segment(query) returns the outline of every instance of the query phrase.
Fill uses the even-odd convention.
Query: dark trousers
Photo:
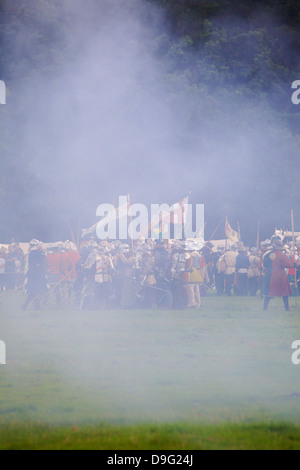
[[[252,296],[256,296],[256,295],[258,288],[258,278],[256,277],[252,277],[248,278],[248,287],[249,295]]]
[[[215,276],[215,282],[217,293],[217,295],[223,295],[224,293],[224,273],[216,273]]]
[[[225,293],[229,296],[231,296],[231,292],[233,287],[234,279],[234,274],[227,274],[224,276],[225,282]]]
[[[238,295],[241,296],[247,296],[248,292],[248,277],[247,273],[238,273],[237,275],[237,279]]]
[[[289,301],[288,296],[284,296],[282,297],[284,305],[286,311],[289,311]],[[268,308],[269,303],[271,299],[271,297],[266,296],[264,299],[264,305],[263,309],[266,311]]]

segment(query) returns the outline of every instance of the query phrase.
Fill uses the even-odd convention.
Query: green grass
[[[38,450],[162,450],[257,450],[300,450],[300,428],[289,424],[234,424],[210,425],[204,424],[194,425],[182,423],[178,424],[152,425],[110,426],[111,425],[60,427],[36,425],[30,423],[22,427],[18,426],[6,426],[2,432],[0,450],[16,450],[20,449],[27,450],[33,449]]]
[[[214,296],[203,298],[201,309],[188,311],[144,310],[78,311],[70,307],[60,310],[51,304],[41,311],[21,311],[22,295],[18,293],[0,299],[0,339],[6,342],[8,364],[0,366],[0,449],[156,449],[300,449],[300,366],[294,366],[291,361],[293,340],[300,339],[300,309],[291,298],[291,313],[284,312],[281,299],[272,299],[268,312],[262,312],[262,301],[258,298],[218,298]]]

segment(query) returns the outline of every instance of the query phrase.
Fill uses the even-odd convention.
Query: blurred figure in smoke
[[[77,266],[77,272],[78,280],[82,281],[80,296],[80,309],[86,308],[91,309],[95,307],[94,295],[95,295],[95,285],[96,264],[98,256],[98,245],[93,239],[85,246],[84,250],[81,248],[81,258]]]
[[[73,265],[71,260],[67,252],[67,250],[65,244],[62,244],[60,255],[60,278],[61,292],[64,302],[67,303],[69,299],[69,295],[73,280],[71,274],[73,270]]]
[[[169,254],[168,250],[164,247],[164,241],[160,239],[157,239],[154,247],[153,254],[154,262],[153,271],[155,279],[156,297],[156,303],[158,307],[171,307],[172,303],[171,283],[170,278],[170,273],[171,263]]]
[[[259,280],[260,272],[259,267],[260,259],[258,255],[258,249],[254,247],[250,249],[250,253],[249,257],[250,265],[248,268],[248,287],[249,295],[252,296],[256,296],[259,284]]]
[[[202,248],[201,252],[205,260],[207,270],[208,278],[207,283],[209,287],[212,287],[215,281],[214,276],[215,256],[213,252],[213,245],[211,242],[207,242],[203,248]]]
[[[289,306],[288,297],[292,294],[292,290],[286,274],[285,269],[294,267],[293,261],[289,259],[287,255],[283,253],[284,249],[284,244],[280,240],[276,240],[273,249],[267,252],[264,256],[263,261],[263,265],[266,270],[266,277],[264,287],[264,305],[263,309],[267,310],[271,297],[282,296],[284,305],[286,311],[289,311]]]
[[[135,294],[135,288],[132,277],[135,260],[135,257],[131,251],[128,244],[121,244],[118,249],[117,265],[116,266],[117,276],[115,280],[116,282],[116,298],[119,305],[124,308],[131,308],[134,306]]]
[[[248,284],[247,286],[248,278],[248,268],[250,265],[249,257],[248,256],[246,247],[240,247],[238,251],[238,254],[236,258],[236,264],[235,264],[237,276],[237,294],[240,296],[247,296],[248,292]]]
[[[272,246],[270,240],[266,240],[261,242],[260,247],[260,261],[258,267],[260,271],[260,286],[259,284],[260,292],[260,296],[262,300],[264,293],[264,288],[266,277],[266,272],[267,272],[263,265],[263,262],[264,256],[267,252],[272,250]]]
[[[172,246],[171,263],[170,274],[171,272],[172,290],[173,304],[173,308],[177,309],[181,309],[185,308],[187,303],[186,296],[184,288],[183,278],[186,268],[186,253],[184,249],[184,241],[174,240]]]
[[[202,263],[202,258],[199,251],[195,250],[190,252],[192,263],[189,262],[191,272],[189,278],[186,288],[187,290],[188,304],[188,308],[201,308],[201,299],[200,286],[204,281],[203,275],[201,273],[201,268],[203,268]]]
[[[217,262],[216,255],[212,250],[213,245],[209,241],[200,251],[200,266],[199,271],[203,278],[203,282],[200,285],[200,292],[201,296],[208,296],[208,287],[214,288],[215,284],[215,280],[214,271],[216,269],[215,264]]]
[[[68,263],[67,262],[66,265],[68,264],[68,268],[70,270],[66,273],[67,275],[67,279],[69,288],[68,291],[68,300],[70,300],[73,288],[75,290],[76,283],[77,277],[77,269],[76,269],[78,262],[79,264],[80,257],[79,253],[75,244],[69,240],[64,243],[66,258],[68,259]]]
[[[137,288],[136,295],[137,305],[143,308],[151,308],[156,303],[155,286],[156,282],[155,277],[153,273],[154,261],[152,250],[152,246],[144,240],[139,240],[137,244],[137,248],[135,256],[135,262],[133,275]]]
[[[196,302],[200,302],[200,293],[199,291],[199,296],[197,296],[197,292],[194,288],[194,283],[191,282],[191,275],[193,272],[193,259],[190,253],[188,251],[186,246],[185,248],[186,251],[185,256],[185,270],[182,275],[182,281],[183,281],[186,298],[186,305],[188,308],[192,308],[196,307]]]
[[[34,305],[36,309],[40,309],[40,302],[42,297],[47,291],[47,280],[46,276],[47,272],[47,261],[45,252],[43,251],[43,247],[42,243],[37,240],[32,240],[30,243],[30,250],[28,258],[28,270],[26,274],[27,280],[26,288],[27,296],[26,300],[23,306],[23,309],[26,310],[30,302],[34,300]]]
[[[299,261],[298,251],[296,247],[294,247],[292,243],[290,243],[289,252],[289,258],[293,261],[294,265],[294,267],[289,269],[288,272],[288,279],[292,288],[292,295],[297,297],[298,293],[297,272]]]
[[[24,279],[25,261],[25,255],[21,247],[17,242],[15,245],[14,243],[14,249],[16,257],[15,266],[16,264],[16,286],[19,290],[23,288]]]
[[[56,245],[58,246],[54,247],[47,252],[48,277],[49,284],[51,289],[53,289],[56,297],[56,303],[59,304],[61,303],[60,285],[59,286],[60,278],[60,251],[61,245]]]
[[[218,246],[217,248],[217,252],[215,253],[214,262],[214,270],[213,268],[215,283],[216,291],[218,296],[220,296],[224,294],[224,272],[219,272],[218,266],[218,262],[220,258],[224,252],[223,246]]]
[[[112,275],[114,268],[111,255],[109,251],[109,246],[106,241],[102,241],[99,246],[97,250],[96,264],[95,269],[95,291],[94,295],[96,307],[99,308],[105,307],[107,308],[110,306],[112,297]]]
[[[234,278],[236,270],[235,266],[236,264],[236,260],[238,253],[231,248],[223,254],[219,259],[217,263],[218,273],[224,273],[225,290],[226,296],[231,296],[234,282]]]
[[[79,260],[77,264],[76,265],[76,279],[73,286],[75,293],[75,300],[77,305],[80,306],[82,297],[82,293],[84,288],[85,282],[85,264],[89,255],[89,247],[85,244],[81,245],[81,246],[79,250]]]

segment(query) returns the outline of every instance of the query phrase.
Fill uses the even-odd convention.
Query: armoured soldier
[[[250,253],[249,257],[250,265],[248,268],[248,289],[250,296],[255,296],[257,292],[259,284],[259,278],[260,274],[259,267],[260,259],[258,255],[258,249],[254,247],[250,249]]]
[[[227,296],[231,296],[234,280],[235,269],[236,259],[238,253],[230,249],[231,250],[225,252],[219,259],[217,263],[218,272],[224,272],[225,288],[225,292]]]
[[[186,270],[186,266],[187,254],[185,250],[185,243],[179,240],[175,240],[172,246],[171,267],[172,290],[173,300],[173,307],[177,309],[181,309],[185,307],[187,303],[185,290],[184,289],[184,274]]]

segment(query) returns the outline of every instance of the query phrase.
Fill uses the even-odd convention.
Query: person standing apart
[[[263,265],[266,271],[266,275],[264,285],[264,304],[263,309],[267,310],[271,298],[281,296],[283,299],[284,306],[286,311],[290,311],[288,298],[292,293],[292,289],[287,276],[285,269],[289,269],[294,267],[294,263],[287,255],[283,253],[284,249],[284,243],[277,239],[274,244],[273,249],[265,254],[263,260]]]
[[[219,259],[217,263],[217,268],[219,273],[224,273],[225,289],[225,293],[227,296],[231,296],[234,282],[236,260],[238,253],[232,249],[227,250]]]

